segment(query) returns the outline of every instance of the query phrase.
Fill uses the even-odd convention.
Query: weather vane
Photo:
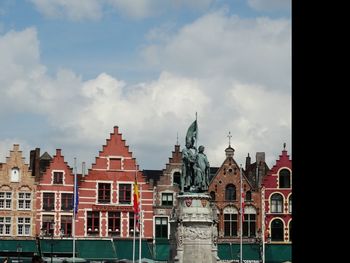
[[[229,135],[227,136],[229,139],[229,146],[231,146],[230,141],[232,136],[230,131],[229,130]]]

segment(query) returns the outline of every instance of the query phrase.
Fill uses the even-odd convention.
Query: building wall
[[[0,164],[0,193],[4,194],[7,193],[11,193],[11,207],[6,209],[6,204],[4,204],[5,207],[0,208],[0,218],[9,217],[11,218],[11,227],[9,235],[5,234],[0,235],[1,238],[10,239],[20,239],[27,238],[29,239],[35,237],[36,233],[35,223],[36,205],[36,195],[35,197],[36,187],[35,180],[32,176],[24,157],[22,157],[22,151],[20,151],[18,144],[14,144],[9,157],[6,157],[6,163]],[[18,218],[30,218],[29,234],[24,233],[21,235],[18,231]],[[24,209],[19,207],[19,193],[30,194],[27,200],[30,200],[30,208],[25,208],[25,202],[24,205]],[[11,173],[19,173],[18,180],[13,180],[17,175]],[[24,197],[24,202],[26,201],[26,197]],[[6,202],[4,198],[0,198]]]
[[[265,225],[265,236],[267,240],[271,240],[271,224],[274,219],[278,219],[282,220],[283,224],[283,230],[284,236],[283,241],[270,241],[276,243],[286,243],[290,242],[289,231],[289,224],[292,220],[292,215],[289,209],[289,198],[292,194],[292,161],[290,160],[286,150],[284,149],[276,162],[276,163],[268,173],[263,182],[264,192],[264,199],[266,216]],[[281,194],[283,198],[283,204],[282,213],[273,213],[271,210],[271,196],[276,193]],[[279,174],[282,169],[287,169],[290,173],[290,188],[279,188]]]
[[[39,183],[36,194],[37,203],[36,207],[37,211],[36,218],[36,232],[42,236],[46,234],[42,232],[43,228],[43,217],[47,215],[54,216],[54,232],[53,230],[54,237],[62,237],[63,235],[61,232],[61,216],[65,215],[68,216],[73,216],[73,210],[61,210],[62,193],[74,194],[74,177],[73,172],[69,165],[65,162],[64,157],[61,153],[61,149],[56,149],[56,153],[50,163],[45,172],[40,176]],[[54,193],[54,208],[51,210],[44,209],[44,193]],[[63,173],[63,183],[54,183],[54,172],[58,172]]]
[[[121,216],[121,227],[117,236],[121,238],[127,238],[132,237],[129,226],[130,213],[133,213],[133,185],[135,181],[135,175],[137,178],[142,206],[144,212],[142,237],[147,238],[152,238],[153,228],[153,189],[145,179],[129,149],[118,130],[118,127],[114,127],[114,131],[110,135],[95,161],[88,173],[85,177],[81,179],[79,186],[79,207],[76,232],[77,237],[109,237],[116,233],[109,234],[108,221],[108,212],[120,212]],[[99,212],[100,222],[100,230],[98,234],[90,232],[87,226],[87,217],[89,211]],[[111,185],[111,198],[109,203],[102,203],[98,201],[98,183],[106,183]],[[120,184],[131,184],[131,202],[128,204],[121,204],[119,194]]]
[[[219,231],[219,242],[239,242],[240,224],[239,222],[240,218],[241,204],[240,175],[240,168],[236,162],[233,158],[233,149],[228,148],[225,153],[227,153],[226,158],[214,177],[210,183],[208,193],[215,192],[215,199],[214,203],[217,209],[219,226],[218,233]],[[244,174],[242,175],[243,182],[243,192],[251,191],[251,201],[245,201],[245,207],[252,206],[256,209],[256,235],[258,235],[258,230],[261,229],[261,213],[260,208],[261,200],[260,193],[254,190],[250,183]],[[237,227],[237,236],[224,236],[224,210],[231,207],[238,210]],[[226,185],[233,184],[236,188],[236,200],[231,201],[227,201],[225,197]],[[255,242],[255,238],[244,238],[244,242]]]
[[[174,182],[174,176],[181,174],[182,161],[181,156],[180,145],[175,145],[175,149],[172,153],[172,157],[171,157],[166,165],[166,168],[162,171],[162,175],[161,175],[156,187],[154,187],[153,199],[154,209],[154,217],[166,217],[168,221],[168,239],[170,234],[170,220],[173,209],[177,204],[177,196],[180,190],[180,185]],[[172,194],[172,199],[173,201],[171,205],[164,205],[162,202],[162,194]],[[154,229],[156,229],[156,223],[154,220]],[[155,232],[153,237],[156,237]]]

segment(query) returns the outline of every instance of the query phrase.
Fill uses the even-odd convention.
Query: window
[[[71,236],[72,234],[72,216],[66,215],[62,215],[61,218],[61,233],[65,236]]]
[[[111,184],[109,183],[99,183],[98,186],[98,203],[110,203],[111,195]]]
[[[54,210],[54,193],[43,193],[43,210],[48,211]]]
[[[176,185],[180,186],[181,184],[181,176],[180,172],[175,172],[173,175],[173,185]]]
[[[237,236],[237,227],[238,211],[236,208],[232,207],[226,207],[224,210],[224,236],[228,237],[233,236]]]
[[[0,192],[0,209],[11,209],[12,198],[10,197],[12,197],[12,193],[10,192]]]
[[[256,235],[256,211],[254,207],[252,206],[247,206],[244,208],[244,212],[243,231],[243,236],[250,237],[255,237]]]
[[[18,218],[18,222],[17,226],[18,228],[18,232],[17,234],[21,236],[29,236],[30,234],[31,222],[31,218],[25,217],[20,217]]]
[[[122,204],[131,204],[131,184],[119,184],[119,203]]]
[[[288,201],[289,207],[289,213],[292,213],[292,197],[290,194],[289,199],[289,203]]]
[[[168,238],[168,218],[166,217],[156,217],[155,220],[155,237],[158,238]]]
[[[10,178],[11,176],[11,182],[19,182],[20,178],[20,172],[19,168],[15,167],[11,169],[10,174],[11,172]]]
[[[226,200],[228,201],[232,201],[236,200],[236,187],[232,184],[230,184],[226,186],[225,197]]]
[[[121,223],[121,213],[119,212],[108,212],[108,233],[112,235],[116,235],[118,236],[120,235]]]
[[[214,191],[211,191],[210,194],[212,201],[215,201],[216,196]]]
[[[162,206],[173,206],[173,193],[162,193]]]
[[[283,222],[279,219],[274,219],[271,224],[271,241],[284,241],[283,233],[284,231]]]
[[[281,194],[276,193],[271,196],[271,213],[282,213],[283,209],[283,198]]]
[[[289,241],[292,242],[292,221],[290,221],[289,224]]]
[[[73,209],[73,194],[71,193],[62,193],[61,196],[61,210],[65,211],[69,211]]]
[[[53,184],[63,184],[63,172],[53,172]]]
[[[54,232],[54,216],[52,215],[43,215],[42,220],[43,221],[42,226],[42,230],[44,235],[46,236],[50,235],[52,236]]]
[[[26,192],[21,192],[19,193],[18,194],[18,209],[21,210],[31,210],[31,193]]]
[[[251,201],[252,200],[252,196],[251,191],[247,191],[245,197],[245,201]]]
[[[95,235],[99,234],[100,220],[99,216],[99,212],[97,211],[88,211],[87,214],[87,233],[91,235],[91,234]]]
[[[292,187],[290,185],[290,171],[286,169],[282,169],[279,173],[279,188],[288,188]]]
[[[7,236],[11,235],[11,217],[0,217],[0,236]]]

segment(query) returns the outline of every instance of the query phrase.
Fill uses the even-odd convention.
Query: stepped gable
[[[110,138],[106,139],[106,144],[102,146],[102,150],[99,152],[99,156],[95,158],[95,163],[92,164],[92,169],[108,169],[108,165],[107,160],[112,159],[120,160],[125,158],[131,161],[128,161],[127,166],[131,169],[135,169],[135,158],[132,157],[132,153],[129,149],[129,145],[126,145],[126,141],[122,138],[122,134],[118,132],[119,130],[118,126],[114,126],[114,129],[112,133],[110,133]],[[118,164],[116,160],[116,168]],[[121,162],[120,165],[121,167]]]
[[[275,165],[272,167],[268,174],[276,174],[281,167],[290,167],[291,169],[292,164],[292,160],[288,157],[291,157],[287,154],[287,150],[283,150],[281,155],[279,155],[279,159],[277,160],[276,161]]]

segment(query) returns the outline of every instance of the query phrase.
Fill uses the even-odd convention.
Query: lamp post
[[[263,258],[263,246],[262,242],[263,242],[262,236],[262,232],[260,228],[257,233],[256,242],[259,246],[259,262],[262,262]]]
[[[16,248],[17,254],[17,259],[18,263],[20,263],[20,254],[22,251],[22,246],[19,244],[17,244],[17,250]]]
[[[50,228],[51,242],[50,241],[51,249],[51,263],[53,263],[53,245],[54,229],[54,221],[51,221],[50,224]]]

